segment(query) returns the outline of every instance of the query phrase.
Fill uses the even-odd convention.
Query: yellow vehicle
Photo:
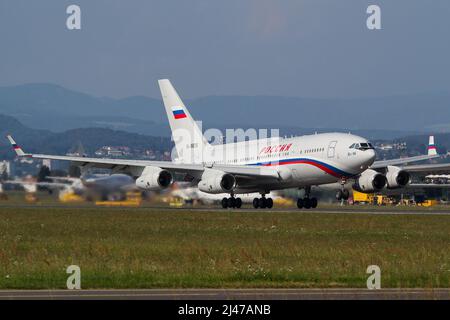
[[[175,198],[170,198],[169,202],[169,206],[172,207],[182,207],[184,205],[184,201],[183,199],[174,197]]]
[[[81,202],[85,200],[82,197],[71,192],[68,192],[60,194],[59,198],[61,202],[67,203],[70,202]]]
[[[126,196],[126,200],[120,201],[96,201],[95,204],[99,206],[124,206],[137,207],[141,205],[142,199],[141,194],[138,192],[128,192]]]
[[[429,207],[433,206],[437,204],[437,200],[426,200],[423,202],[421,202],[416,205],[424,207]]]
[[[34,193],[26,193],[25,198],[26,201],[32,203],[34,203],[38,201],[37,195]]]
[[[354,190],[353,191],[353,203],[356,204],[364,204],[383,205],[392,204],[393,202],[390,198],[384,195],[378,195],[371,193],[364,193]]]

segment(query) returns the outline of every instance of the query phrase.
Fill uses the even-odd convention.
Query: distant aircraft
[[[101,174],[83,174],[80,178],[62,177],[47,177],[55,181],[59,181],[60,183],[69,182],[68,186],[65,190],[65,192],[72,192],[78,195],[81,195],[88,199],[92,199],[99,198],[103,200],[122,200],[126,198],[126,192],[138,189],[137,188],[134,180],[130,175],[116,173],[111,175]]]
[[[120,200],[125,199],[127,190],[129,191],[137,189],[134,179],[128,175],[124,174],[114,174],[110,175],[98,174],[84,174],[80,178],[68,177],[62,177],[48,176],[47,178],[53,181],[43,181],[39,182],[27,179],[25,180],[7,180],[2,183],[7,184],[20,185],[29,193],[33,193],[37,191],[37,187],[44,187],[52,191],[59,190],[63,193],[73,193],[84,197],[87,199],[92,199],[99,198],[103,200]]]
[[[344,185],[348,180],[353,181],[356,188],[365,192],[380,190],[386,186],[390,188],[400,188],[409,182],[409,173],[396,165],[438,157],[438,155],[428,155],[384,161],[375,161],[375,152],[372,144],[362,137],[351,134],[339,133],[327,133],[288,138],[269,138],[218,145],[210,145],[168,79],[159,80],[159,85],[172,133],[178,157],[175,161],[155,161],[94,158],[37,154],[25,154],[10,135],[8,138],[18,156],[25,157],[70,161],[82,168],[98,167],[111,169],[116,173],[126,173],[136,178],[136,185],[142,189],[151,190],[165,189],[171,185],[176,174],[183,180],[189,180],[197,184],[200,191],[212,194],[225,193],[231,195],[222,199],[222,207],[240,208],[243,200],[235,195],[257,192],[262,196],[253,200],[253,207],[258,208],[271,208],[274,200],[265,197],[270,191],[291,188],[301,188],[305,190],[305,196],[297,200],[297,208],[315,208],[318,200],[310,195],[311,186],[340,182],[342,197],[346,197]]]

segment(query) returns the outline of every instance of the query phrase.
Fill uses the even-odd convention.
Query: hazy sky
[[[0,0],[0,86],[36,82],[49,82],[99,96],[123,97],[133,95],[159,96],[156,80],[163,77],[171,78],[183,97],[195,97],[209,95],[274,95],[316,97],[345,97],[378,96],[423,92],[449,92],[450,76],[450,0],[390,0],[386,1],[376,0],[295,0],[289,1],[247,0],[163,0],[159,1],[137,0],[42,0],[36,1]],[[66,27],[66,7],[74,3],[81,7],[82,30],[69,31]],[[378,4],[381,8],[382,30],[370,31],[366,26],[368,4]]]

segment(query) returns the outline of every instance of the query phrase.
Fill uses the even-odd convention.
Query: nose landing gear
[[[345,200],[343,201],[345,201],[349,199],[349,192],[346,188],[345,190],[346,179],[344,178],[342,178],[340,183],[341,185],[341,189],[336,192],[336,199],[339,201]]]
[[[338,190],[336,193],[336,199],[339,201],[344,200],[348,200],[349,196],[349,191],[346,189],[341,189],[343,190]]]

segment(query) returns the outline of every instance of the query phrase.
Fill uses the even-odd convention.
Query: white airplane
[[[107,174],[89,174],[85,173],[80,178],[68,177],[53,177],[49,176],[48,178],[55,181],[49,184],[62,185],[66,187],[63,189],[63,193],[72,193],[83,196],[87,199],[118,200],[122,200],[126,198],[126,192],[136,190],[135,180],[130,176],[126,174],[117,173],[109,175]]]
[[[124,173],[136,178],[136,186],[148,190],[160,190],[169,187],[172,183],[176,174],[186,181],[191,181],[197,184],[200,191],[213,194],[228,193],[231,197],[222,199],[222,207],[240,207],[243,200],[235,195],[257,192],[262,198],[255,198],[252,205],[256,208],[272,208],[273,200],[264,196],[271,191],[295,187],[305,189],[305,197],[297,199],[298,208],[313,208],[317,206],[317,199],[310,196],[311,186],[339,182],[342,186],[350,179],[354,180],[356,187],[365,192],[369,192],[387,187],[392,188],[400,187],[408,183],[409,179],[408,173],[395,165],[437,157],[439,155],[426,155],[407,158],[375,162],[375,152],[373,146],[365,139],[356,135],[341,133],[326,133],[287,138],[269,138],[218,145],[210,145],[168,79],[158,80],[178,157],[175,161],[156,161],[95,158],[38,154],[27,154],[18,146],[10,135],[7,136],[18,156],[25,157],[70,161],[84,170],[93,167],[111,169],[113,173]]]
[[[38,187],[45,187],[51,191],[60,190],[60,194],[73,193],[84,197],[88,199],[117,200],[121,200],[126,198],[126,192],[135,190],[136,188],[135,180],[127,174],[114,174],[110,175],[104,174],[83,174],[80,178],[51,176],[45,177],[52,181],[35,181],[32,177],[22,180],[10,180],[2,181],[2,184],[9,185],[19,185],[28,193],[33,193],[37,192]]]

